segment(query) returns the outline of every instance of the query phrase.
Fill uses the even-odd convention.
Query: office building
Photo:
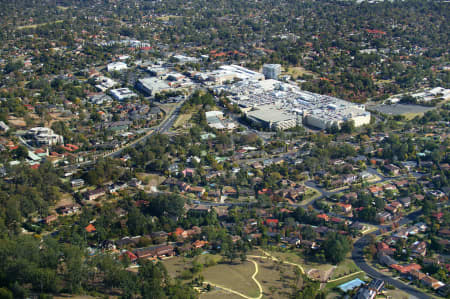
[[[273,79],[277,80],[279,77],[281,73],[281,65],[279,64],[264,64],[263,67],[263,73],[266,79]]]

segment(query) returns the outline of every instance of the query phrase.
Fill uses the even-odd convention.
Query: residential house
[[[50,224],[58,219],[58,215],[54,214],[50,215],[45,218],[43,219],[45,220],[43,220],[45,224],[49,225]]]
[[[356,200],[357,200],[358,196],[356,192],[352,192],[345,194],[341,197],[341,201],[346,202],[350,202]]]
[[[394,259],[387,255],[382,253],[379,253],[377,254],[380,264],[384,265],[389,266],[396,264],[397,264],[397,260],[396,262]]]
[[[428,276],[423,277],[420,281],[421,283],[427,287],[432,288],[430,289],[436,290],[444,286],[445,284],[432,277],[427,275]]]
[[[90,225],[89,223],[89,225],[85,227],[85,231],[89,233],[95,232],[96,230],[95,226],[91,223]]]
[[[377,245],[377,252],[378,252],[385,255],[392,256],[395,254],[396,250],[395,248],[388,247],[390,246],[383,242],[379,242]]]
[[[408,277],[411,280],[419,281],[426,277],[427,275],[418,270],[414,269],[410,271],[409,270]]]
[[[350,184],[356,181],[358,177],[357,175],[353,174],[347,174],[342,177],[342,180],[344,184]]]
[[[383,188],[379,186],[375,186],[377,185],[369,187],[369,189],[370,193],[374,196],[378,196],[382,195],[383,191]]]
[[[10,129],[8,125],[7,125],[2,121],[0,121],[0,131],[2,132],[6,132]]]
[[[75,213],[80,210],[80,207],[78,205],[72,204],[67,204],[69,205],[60,206],[57,210],[59,214],[64,215],[71,215]]]
[[[397,187],[398,188],[404,188],[408,186],[409,184],[408,180],[404,179],[406,180],[402,180],[394,182],[394,183]]]
[[[202,248],[209,243],[208,242],[208,241],[201,240],[197,240],[193,243],[192,244],[193,248],[199,249],[197,248]]]
[[[195,173],[195,169],[189,168],[187,168],[183,170],[182,173],[184,177],[189,176],[193,176]]]
[[[417,264],[413,263],[406,265],[393,264],[389,267],[397,271],[404,275],[408,275],[408,273],[412,270],[420,270],[421,268],[421,266]]]
[[[413,254],[413,255],[420,256],[425,256],[427,251],[426,250],[426,246],[427,244],[423,241],[421,242],[417,241],[413,243],[410,248]]]
[[[157,231],[159,232],[154,232],[151,234],[151,238],[155,240],[160,240],[162,241],[167,240],[169,234],[167,232],[163,231]]]
[[[352,205],[350,204],[341,203],[337,203],[337,206],[340,208],[342,212],[347,213],[351,212],[352,208]]]
[[[397,231],[393,236],[397,238],[403,239],[407,239],[408,237],[408,230],[406,229],[401,229]]]
[[[121,248],[129,246],[135,246],[139,241],[141,237],[140,236],[136,236],[134,237],[125,237],[119,240],[115,241],[115,243],[117,246],[117,247]]]
[[[164,257],[172,256],[175,254],[173,245],[158,245],[160,246],[156,246],[138,249],[134,251],[134,254],[140,259],[154,259]]]
[[[130,251],[125,251],[120,257],[120,259],[122,259],[126,257],[128,258],[130,262],[134,264],[135,263],[137,262],[138,258],[135,254]]]
[[[385,171],[395,176],[399,175],[400,171],[400,168],[395,165],[391,164],[387,164],[389,165],[384,165],[384,167]]]
[[[327,222],[328,220],[329,222],[329,216],[326,214],[318,214],[316,217],[319,219],[321,219]]]
[[[384,209],[389,212],[393,214],[396,214],[398,212],[398,208],[390,204],[389,204],[387,205],[386,205]]]
[[[382,280],[378,279],[373,279],[367,286],[367,288],[376,292],[376,293],[380,293],[383,288],[385,284],[386,283]]]
[[[94,190],[88,191],[85,194],[85,196],[86,200],[93,201],[91,200],[95,200],[105,195],[106,193],[104,188],[99,188]]]
[[[402,197],[404,198],[400,198],[399,201],[405,208],[409,207],[411,204],[411,198],[409,197]]]
[[[390,205],[395,208],[397,209],[397,211],[401,209],[402,208],[402,204],[400,202],[396,201],[395,201],[390,204]]]
[[[396,185],[391,184],[387,184],[383,186],[384,191],[392,191],[394,194],[397,193],[398,190],[397,189],[395,186]]]
[[[386,212],[379,212],[377,215],[377,220],[381,223],[382,223],[392,220],[392,214],[389,214],[391,213],[384,211]]]
[[[203,195],[205,192],[206,191],[205,188],[197,186],[193,186],[195,187],[190,187],[189,192],[194,193],[196,193],[199,197]]]
[[[86,182],[82,179],[75,179],[71,181],[71,186],[74,188],[83,186],[85,183]]]

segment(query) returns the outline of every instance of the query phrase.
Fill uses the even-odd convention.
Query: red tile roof
[[[86,232],[95,232],[96,230],[95,226],[93,224],[89,224],[89,225],[85,227]]]

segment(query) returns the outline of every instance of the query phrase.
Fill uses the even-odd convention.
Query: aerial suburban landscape
[[[0,299],[25,298],[48,299],[137,298],[227,298],[240,299],[286,298],[299,299],[450,298],[450,209],[448,203],[450,188],[450,2],[422,0],[297,0],[220,0],[4,0],[0,2]]]

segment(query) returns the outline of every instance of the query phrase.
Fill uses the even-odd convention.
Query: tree
[[[0,299],[13,299],[13,295],[11,291],[9,289],[5,288],[0,288]]]
[[[28,156],[28,149],[23,145],[19,145],[17,149],[15,150],[15,154],[17,158],[18,159],[23,160],[21,159],[26,159]]]
[[[351,250],[351,244],[349,240],[344,236],[335,232],[330,232],[326,237],[322,247],[324,251],[325,256],[328,261],[336,264],[344,260],[346,256]]]
[[[355,130],[355,124],[353,120],[349,120],[351,121],[346,121],[342,123],[341,128],[341,132],[343,133],[352,134]]]

